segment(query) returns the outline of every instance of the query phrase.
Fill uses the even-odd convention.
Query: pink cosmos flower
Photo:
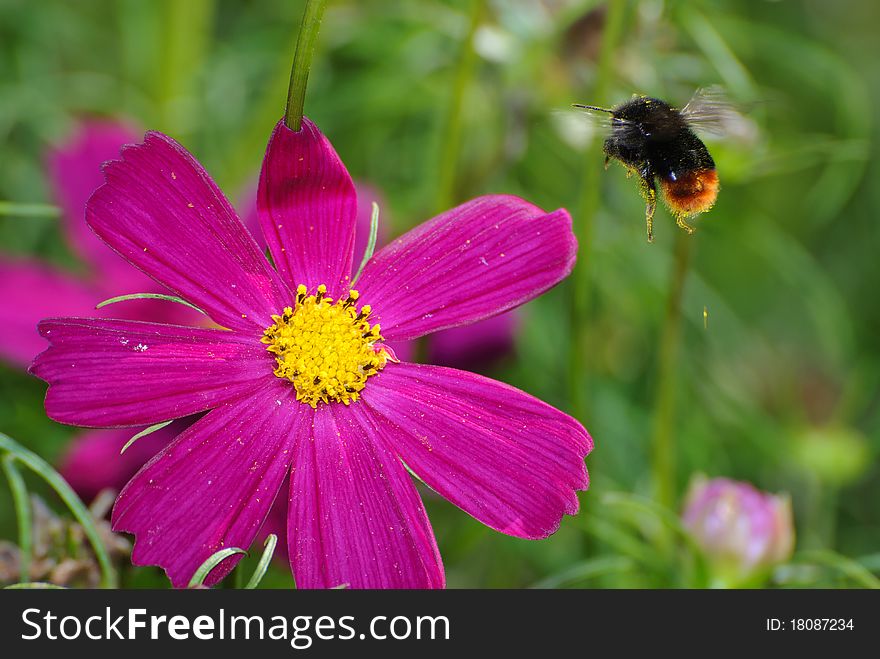
[[[734,586],[747,584],[773,566],[786,560],[791,556],[794,545],[794,529],[790,499],[786,496],[774,496],[755,489],[751,484],[722,478],[708,479],[698,476],[692,484],[686,500],[683,521],[709,560],[719,584]]]
[[[106,183],[88,200],[87,221],[94,231],[128,261],[208,314],[221,329],[122,320],[59,318],[42,321],[39,329],[51,346],[34,361],[31,371],[48,382],[46,413],[59,422],[90,426],[136,426],[208,411],[144,466],[120,494],[113,512],[113,528],[136,535],[133,563],[161,565],[175,586],[184,586],[204,560],[222,547],[250,547],[288,475],[288,548],[298,587],[442,587],[446,580],[433,534],[407,467],[434,490],[491,528],[522,538],[543,538],[556,531],[563,515],[578,511],[577,491],[589,485],[584,460],[593,442],[579,422],[517,389],[461,370],[399,362],[383,341],[404,340],[497,315],[547,290],[569,274],[577,252],[569,215],[562,209],[549,214],[515,196],[483,196],[438,216],[392,242],[371,259],[353,290],[352,273],[356,195],[351,179],[329,142],[307,119],[297,134],[278,123],[267,148],[258,195],[261,228],[272,256],[273,268],[219,189],[195,159],[171,138],[154,132],[104,168]],[[236,565],[235,556],[213,569],[206,583],[216,583]]]
[[[139,140],[139,134],[126,124],[118,121],[92,119],[78,123],[69,141],[49,151],[46,164],[53,195],[61,210],[62,229],[70,246],[85,266],[83,275],[76,275],[34,260],[0,256],[0,322],[4,329],[0,336],[0,359],[25,369],[46,344],[37,331],[38,321],[52,314],[77,316],[125,314],[126,318],[157,318],[168,322],[187,323],[195,321],[200,316],[184,306],[141,300],[95,310],[96,304],[113,296],[126,293],[169,292],[128,264],[98,239],[85,223],[85,208],[88,197],[103,181],[99,166],[118,155],[121,145]],[[89,502],[100,490],[109,487],[118,491],[140,466],[173,438],[173,429],[169,427],[143,438],[121,456],[119,451],[138,429],[92,430],[74,437],[58,469],[81,497]]]

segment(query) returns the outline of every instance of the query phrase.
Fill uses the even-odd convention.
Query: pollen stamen
[[[360,294],[354,290],[349,291],[348,296],[335,301],[327,296],[326,285],[319,286],[314,295],[309,295],[307,287],[301,284],[297,289],[295,308],[285,307],[280,315],[272,315],[273,324],[267,327],[261,340],[276,357],[275,376],[292,382],[296,390],[296,399],[316,409],[318,403],[343,402],[346,406],[358,399],[368,378],[378,373],[386,364],[388,355],[383,347],[380,324],[370,325],[369,318],[372,309],[366,304],[358,311],[355,306]]]

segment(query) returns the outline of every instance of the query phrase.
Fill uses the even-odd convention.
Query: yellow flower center
[[[272,315],[274,323],[266,329],[261,340],[276,357],[275,376],[292,381],[297,393],[296,399],[316,409],[318,403],[341,402],[347,405],[357,400],[368,379],[384,367],[389,357],[383,346],[376,344],[382,341],[379,324],[369,325],[371,307],[365,304],[358,312],[355,307],[359,294],[354,290],[349,291],[348,298],[334,301],[326,296],[326,285],[318,286],[316,295],[308,295],[305,285],[298,285],[295,308],[286,307],[281,315]]]

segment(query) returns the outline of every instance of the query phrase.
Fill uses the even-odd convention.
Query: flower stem
[[[199,105],[194,100],[200,95],[195,92],[199,73],[202,69],[210,50],[213,33],[212,29],[216,6],[215,0],[190,0],[183,2],[176,0],[167,0],[162,4],[160,33],[163,41],[159,59],[160,73],[155,79],[158,85],[157,98],[161,125],[167,130],[173,130],[178,134],[189,134],[194,130]]]
[[[48,204],[36,203],[21,203],[9,201],[0,201],[0,216],[45,218],[52,219],[57,219],[61,214],[60,209],[56,206]]]
[[[473,45],[474,37],[482,19],[486,6],[486,0],[472,0],[470,19],[467,34],[461,43],[449,101],[443,121],[440,134],[442,141],[437,178],[438,183],[437,188],[436,207],[437,213],[445,210],[458,201],[455,194],[456,174],[461,147],[462,113],[466,89],[473,72],[476,60],[476,55]]]
[[[303,113],[305,93],[316,43],[326,3],[326,0],[307,0],[304,12],[291,71],[287,102],[284,121],[286,126],[296,132],[300,131]]]
[[[584,390],[589,384],[589,373],[592,365],[586,354],[592,297],[591,274],[594,226],[600,203],[600,185],[599,178],[602,160],[593,149],[586,149],[581,190],[575,222],[575,231],[579,246],[579,255],[572,275],[570,316],[571,326],[571,354],[568,376],[570,402],[574,416],[580,418],[586,413],[588,395]],[[589,103],[605,103],[613,76],[613,62],[623,31],[626,0],[609,0],[595,80]]]
[[[693,237],[683,231],[676,231],[673,265],[659,347],[657,383],[654,405],[653,428],[651,444],[651,456],[656,502],[671,509],[675,502],[676,463],[675,444],[675,417],[679,347],[681,330],[681,311],[683,292],[691,257]]]

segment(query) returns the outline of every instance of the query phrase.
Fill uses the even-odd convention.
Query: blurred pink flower
[[[140,134],[125,123],[105,120],[87,120],[77,125],[68,142],[50,150],[47,157],[47,168],[54,197],[61,209],[62,228],[68,243],[85,267],[84,275],[76,275],[34,260],[0,255],[0,322],[4,329],[0,336],[0,358],[24,370],[46,345],[37,330],[38,321],[50,315],[81,316],[113,316],[133,319],[160,318],[166,322],[187,324],[197,321],[200,315],[184,306],[171,303],[145,300],[131,301],[95,310],[96,303],[114,296],[129,293],[170,292],[131,266],[99,239],[85,224],[86,199],[103,183],[101,164],[118,156],[122,145],[139,141]],[[119,490],[149,458],[166,445],[175,434],[175,428],[169,427],[140,439],[121,457],[119,451],[138,429],[93,430],[74,437],[61,460],[59,470],[81,497],[88,502],[103,488]]]
[[[794,545],[794,527],[790,499],[786,496],[771,495],[758,490],[748,483],[719,478],[708,480],[704,477],[696,477],[686,498],[683,521],[706,556],[719,583],[728,586],[742,586],[762,577],[774,566],[791,557]]]
[[[528,301],[555,285],[571,271],[577,251],[569,214],[561,209],[549,214],[517,197],[496,195],[477,198],[420,225],[375,254],[351,292],[357,198],[352,181],[328,140],[306,119],[299,133],[277,125],[266,152],[258,195],[260,225],[272,255],[273,269],[230,205],[200,164],[174,140],[154,131],[105,169],[106,183],[88,200],[88,225],[128,260],[204,311],[225,330],[120,320],[57,318],[39,324],[51,346],[34,361],[31,371],[48,382],[46,413],[59,422],[91,426],[140,425],[207,411],[146,465],[122,491],[113,512],[114,529],[135,533],[134,564],[162,566],[175,586],[185,586],[196,569],[220,547],[250,547],[289,475],[287,538],[292,571],[299,587],[441,587],[446,581],[433,533],[404,463],[434,490],[491,528],[522,538],[545,538],[579,508],[576,492],[589,484],[584,460],[593,442],[579,421],[504,383],[454,369],[400,362],[387,352],[383,338],[405,340],[491,317]],[[207,578],[214,584],[237,564],[237,555],[221,563]]]

